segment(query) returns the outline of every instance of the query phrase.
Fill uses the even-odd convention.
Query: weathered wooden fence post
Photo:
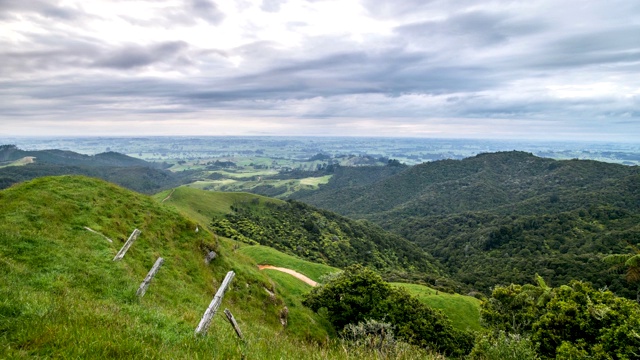
[[[140,233],[140,230],[136,229],[135,229],[130,236],[126,242],[114,258],[113,261],[116,261],[122,259],[132,244],[137,238]]]
[[[239,337],[242,341],[243,337],[242,333],[235,319],[230,311],[231,310],[225,309],[224,312],[227,318],[234,329],[238,337]]]
[[[206,256],[205,258],[205,262],[207,265],[210,264],[211,261],[217,257],[217,255],[214,251],[210,251]]]
[[[224,294],[235,275],[234,271],[229,271],[225,277],[220,287],[217,291],[214,297],[209,306],[206,310],[200,322],[195,331],[196,334],[205,334],[211,322],[213,317],[217,311],[222,301]]]
[[[148,287],[149,287],[151,281],[155,275],[158,271],[161,265],[163,264],[164,260],[161,256],[156,261],[155,263],[144,279],[136,293],[137,296],[142,297],[143,297],[146,292]]]

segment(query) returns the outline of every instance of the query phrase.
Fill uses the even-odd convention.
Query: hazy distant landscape
[[[0,137],[0,144],[15,144],[26,150],[61,149],[90,155],[111,151],[150,161],[166,161],[170,162],[187,161],[191,165],[196,165],[198,161],[213,159],[224,160],[252,160],[269,159],[274,161],[273,165],[297,168],[305,164],[304,170],[311,170],[310,165],[316,164],[288,163],[283,160],[304,162],[319,153],[333,157],[349,155],[392,158],[408,165],[443,159],[460,159],[488,152],[516,150],[530,152],[537,156],[558,159],[588,159],[632,165],[640,165],[640,141],[633,143],[598,141],[547,141],[416,138],[352,137],[267,137],[253,136],[249,137],[233,136],[216,137],[176,136],[157,137],[60,137],[54,138]]]

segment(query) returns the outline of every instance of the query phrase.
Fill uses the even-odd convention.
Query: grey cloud
[[[562,37],[551,42],[542,50],[536,63],[541,66],[548,67],[569,67],[591,65],[632,63],[640,61],[640,26],[635,25],[604,31],[591,31],[587,33]]]
[[[113,47],[100,43],[94,39],[74,40],[67,39],[63,36],[49,36],[41,38],[34,37],[35,42],[48,45],[46,47],[42,45],[40,50],[32,50],[0,51],[0,75],[11,77],[16,75],[55,70],[59,71],[67,69],[80,68],[109,68],[115,70],[128,70],[155,64],[162,64],[166,66],[173,66],[177,68],[192,66],[192,61],[189,55],[190,49],[188,43],[181,41],[164,42],[148,45],[129,44]],[[208,54],[204,54],[205,59]]]
[[[42,16],[56,19],[69,20],[75,19],[81,13],[78,11],[68,7],[62,6],[59,1],[27,0],[0,0],[0,20],[6,19],[20,13],[34,13]]]
[[[219,10],[217,6],[213,1],[209,0],[187,0],[189,10],[191,15],[202,19],[212,24],[216,25],[220,23],[224,19],[225,15]]]
[[[174,59],[183,51],[188,48],[188,44],[180,40],[175,42],[166,42],[150,46],[130,45],[121,48],[114,51],[111,50],[107,52],[94,62],[94,66],[121,69],[127,69],[149,65]]]
[[[424,42],[428,38],[441,43],[446,42],[446,47],[457,48],[470,46],[473,47],[481,47],[497,45],[518,37],[540,31],[546,27],[545,23],[522,20],[514,20],[508,13],[492,13],[481,11],[475,11],[456,14],[445,19],[429,21],[400,26],[396,30],[397,34],[409,42]],[[425,46],[434,45],[426,41]]]

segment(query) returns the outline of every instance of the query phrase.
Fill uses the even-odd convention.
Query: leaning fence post
[[[242,333],[235,319],[230,311],[231,310],[225,309],[224,312],[227,318],[234,329],[238,337],[239,337],[242,341],[243,337]]]
[[[222,301],[224,294],[232,279],[234,278],[235,274],[233,271],[229,271],[225,277],[220,287],[217,291],[214,297],[209,306],[206,310],[202,318],[195,331],[196,334],[205,334],[210,324],[213,317],[217,311]]]
[[[136,229],[135,229],[130,236],[126,242],[114,258],[113,261],[116,261],[122,259],[132,244],[137,238],[140,233],[140,230]]]
[[[140,285],[139,289],[137,290],[136,295],[140,297],[143,297],[146,292],[148,287],[149,287],[151,281],[155,275],[158,271],[161,265],[163,264],[164,260],[162,257],[159,257],[151,269],[148,273],[143,281]]]

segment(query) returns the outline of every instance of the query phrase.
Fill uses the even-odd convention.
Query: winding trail
[[[171,198],[171,197],[175,191],[176,190],[175,188],[171,191],[171,193],[167,194],[169,195],[160,202],[164,203],[167,200]]]
[[[285,268],[277,267],[269,265],[258,265],[259,270],[267,269],[271,269],[283,272],[291,275],[314,287],[317,286],[317,282],[309,278],[308,277],[293,270]]]

